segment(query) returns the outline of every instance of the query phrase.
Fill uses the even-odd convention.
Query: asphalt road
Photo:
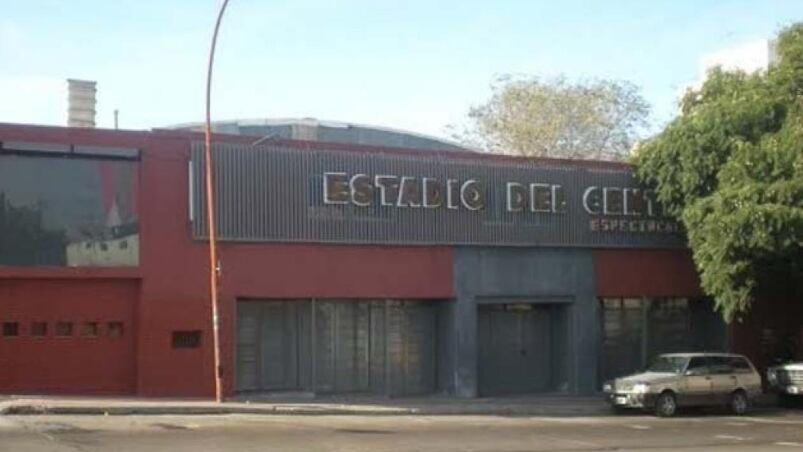
[[[646,415],[630,416],[555,418],[480,416],[264,416],[242,415],[208,416],[0,416],[0,451],[106,451],[119,452],[164,450],[172,452],[193,451],[501,451],[646,451],[654,450],[713,451],[786,451],[803,450],[803,410],[742,417],[704,414],[689,414],[671,419],[661,419]]]

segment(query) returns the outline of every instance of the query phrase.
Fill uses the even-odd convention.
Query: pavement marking
[[[803,420],[793,420],[773,419],[765,418],[747,417],[742,418],[742,419],[756,423],[772,424],[785,425],[803,425]]]
[[[747,438],[731,435],[725,435],[719,434],[721,435],[715,435],[714,438],[738,441],[743,441],[751,438]]]
[[[647,430],[652,428],[652,427],[644,425],[632,424],[634,425],[629,425],[628,427],[638,430]]]
[[[775,442],[774,444],[779,446],[798,447],[803,447],[803,443],[793,442]]]
[[[750,425],[748,423],[740,422],[727,422],[726,425],[740,427],[746,426]]]

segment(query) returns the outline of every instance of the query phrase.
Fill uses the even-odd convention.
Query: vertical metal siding
[[[527,160],[474,161],[458,160],[437,154],[406,155],[385,153],[361,153],[299,149],[271,146],[215,144],[214,155],[219,236],[222,240],[245,241],[364,243],[387,244],[449,244],[519,246],[541,246],[682,247],[686,243],[681,235],[643,232],[594,232],[589,230],[590,215],[582,209],[582,193],[589,186],[638,187],[632,175],[628,170],[592,169]],[[342,171],[351,175],[359,173],[435,178],[445,186],[447,179],[478,179],[486,195],[486,206],[481,210],[435,208],[383,207],[377,201],[366,207],[351,205],[324,205],[323,200],[323,173]],[[506,182],[559,184],[564,188],[568,212],[551,214],[506,211]],[[204,237],[206,228],[202,207],[204,203],[202,149],[201,143],[194,143],[192,153],[194,213],[193,231],[194,237]],[[635,219],[621,216],[610,219]]]

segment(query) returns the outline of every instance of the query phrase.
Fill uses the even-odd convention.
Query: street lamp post
[[[216,43],[221,21],[229,0],[223,0],[217,18],[212,38],[207,69],[205,115],[205,147],[204,151],[205,163],[205,185],[208,241],[209,245],[209,274],[214,357],[215,399],[219,404],[222,400],[222,371],[220,353],[218,294],[218,286],[220,275],[220,262],[217,255],[217,250],[215,220],[215,210],[213,180],[213,168],[211,150],[212,133],[211,128],[211,87],[212,73]]]

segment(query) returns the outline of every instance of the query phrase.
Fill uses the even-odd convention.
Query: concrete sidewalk
[[[312,397],[242,396],[217,404],[208,400],[126,398],[106,397],[0,396],[0,415],[62,414],[81,415],[201,415],[218,414],[313,415],[491,415],[514,416],[590,416],[608,414],[609,410],[601,396],[550,395],[505,397],[469,399],[458,399],[439,396],[394,399],[365,396]]]

